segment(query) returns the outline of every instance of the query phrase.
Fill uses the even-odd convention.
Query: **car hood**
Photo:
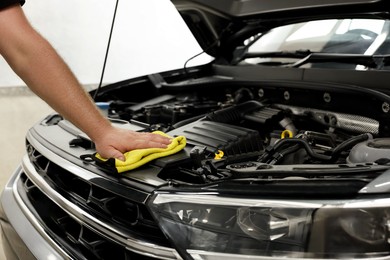
[[[232,53],[237,46],[241,45],[244,40],[258,33],[267,31],[275,27],[295,22],[317,19],[321,19],[343,17],[388,17],[390,9],[385,3],[385,0],[298,0],[280,1],[258,0],[171,0],[180,13],[202,48],[205,52],[214,57],[230,60]]]

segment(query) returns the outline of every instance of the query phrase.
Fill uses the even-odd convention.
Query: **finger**
[[[126,148],[125,148],[127,151],[135,149],[150,148],[162,148],[164,149],[168,147],[168,144],[147,140],[141,140],[143,141],[134,142],[130,142],[128,143]]]
[[[171,138],[163,136],[158,134],[148,133],[143,133],[142,137],[140,138],[144,139],[149,140],[153,142],[157,142],[165,144],[169,144],[171,142]]]
[[[171,143],[172,141],[172,139],[168,137],[161,136],[161,135],[147,133],[143,133],[136,136],[132,135],[131,137],[130,135],[128,140],[135,143],[139,143],[139,144],[143,143],[148,144],[146,143],[162,144],[167,145]],[[161,145],[157,146],[160,147]]]
[[[112,149],[106,149],[100,150],[102,149],[97,149],[97,153],[103,158],[109,159],[107,158],[114,158],[123,161],[125,161],[125,157],[122,152],[119,151],[115,149],[111,148]]]
[[[115,158],[121,161],[125,161],[125,157],[124,156],[121,152],[117,151],[116,151],[112,154],[111,158]]]

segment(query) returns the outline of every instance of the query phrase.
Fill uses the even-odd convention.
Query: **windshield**
[[[292,24],[275,28],[268,32],[262,35],[260,34],[247,39],[245,43],[248,47],[248,54],[270,52],[288,52],[305,51],[326,53],[347,54],[376,55],[386,55],[390,53],[389,21],[377,19],[344,19],[340,20],[334,19],[329,20],[318,20]],[[278,64],[274,62],[287,62],[292,57],[281,57],[275,58],[260,56],[258,57],[245,59],[245,63],[258,64]],[[352,64],[343,64],[342,67],[346,67],[357,66]],[[313,66],[313,63],[307,63],[306,67]],[[316,63],[317,67],[320,64]]]

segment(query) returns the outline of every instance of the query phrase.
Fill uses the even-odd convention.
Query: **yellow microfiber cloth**
[[[159,131],[154,131],[153,134],[158,134],[170,138],[172,138],[172,142],[165,148],[152,148],[138,149],[134,150],[124,153],[125,161],[118,160],[113,158],[109,159],[102,158],[97,152],[95,155],[95,161],[103,166],[107,168],[115,168],[118,173],[129,171],[141,166],[153,160],[158,158],[163,157],[174,154],[178,152],[183,149],[186,145],[186,138],[183,136],[178,136],[173,138],[163,132]]]

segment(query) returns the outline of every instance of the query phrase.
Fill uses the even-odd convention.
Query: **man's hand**
[[[141,133],[123,129],[112,127],[109,129],[104,131],[101,136],[93,140],[95,144],[97,152],[104,158],[115,158],[124,161],[125,159],[123,153],[136,149],[149,148],[166,148],[171,141],[169,138],[162,136],[158,134],[146,133]]]

